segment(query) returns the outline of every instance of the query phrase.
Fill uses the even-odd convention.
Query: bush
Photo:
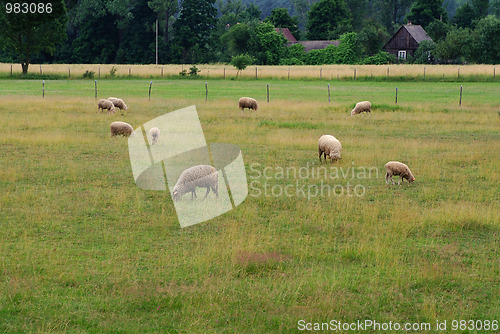
[[[87,78],[92,79],[94,78],[95,72],[93,71],[88,71],[88,70],[83,74],[83,78]]]
[[[110,70],[110,76],[111,78],[115,77],[115,76],[117,69],[113,66]]]
[[[396,60],[395,56],[388,53],[384,51],[379,51],[378,53],[372,56],[364,58],[361,62],[361,64],[374,65],[382,65],[392,63],[394,63]]]
[[[294,57],[290,58],[285,58],[280,60],[280,64],[278,65],[304,65],[304,62],[299,59],[298,59]]]
[[[195,77],[202,71],[195,66],[197,65],[192,65],[194,66],[190,67],[188,75],[192,77]]]

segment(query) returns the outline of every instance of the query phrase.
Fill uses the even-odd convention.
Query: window
[[[402,51],[398,51],[398,59],[406,59],[406,51],[400,50]]]

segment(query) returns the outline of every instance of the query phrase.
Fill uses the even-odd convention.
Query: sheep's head
[[[415,181],[415,177],[410,173],[410,174],[407,178],[407,180],[410,182],[408,183],[413,183],[411,182]]]
[[[177,189],[174,189],[172,195],[173,199],[176,201],[180,200],[181,195]]]

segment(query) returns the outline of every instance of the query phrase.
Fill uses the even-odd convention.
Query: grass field
[[[498,257],[500,242],[500,162],[500,83],[463,82],[463,101],[459,107],[460,83],[416,82],[339,82],[332,84],[330,104],[325,81],[274,80],[264,81],[208,80],[208,98],[205,102],[205,80],[154,80],[150,102],[148,98],[149,80],[98,80],[98,97],[118,96],[126,100],[129,111],[97,115],[93,80],[46,80],[44,99],[40,80],[0,80],[0,307],[0,332],[141,333],[265,333],[298,332],[298,321],[315,322],[371,320],[386,322],[431,324],[432,330],[388,331],[434,333],[436,321],[446,321],[448,333],[453,320],[500,321],[500,263]],[[248,198],[234,210],[209,221],[181,230],[169,193],[140,190],[133,181],[126,138],[109,137],[109,123],[120,119],[136,127],[158,116],[195,104],[208,143],[233,143],[241,148],[250,186]],[[343,143],[342,159],[332,165],[318,162],[317,141],[322,134],[333,134]],[[417,179],[413,184],[385,185],[384,164],[391,159],[407,163]],[[280,169],[318,171],[326,167],[342,171],[338,179],[308,174],[307,178],[279,175]],[[325,195],[277,194],[286,186],[316,190],[324,184],[343,191]],[[239,96],[253,96],[261,103],[257,113],[236,109]],[[372,100],[373,111],[370,115],[348,116],[355,101]],[[270,83],[270,102],[266,103],[266,83]],[[359,173],[366,169],[373,171],[367,176]],[[358,185],[355,195],[346,192]],[[393,100],[398,86],[398,104]],[[485,332],[460,330],[456,333]]]

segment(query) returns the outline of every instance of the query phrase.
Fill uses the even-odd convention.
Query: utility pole
[[[158,65],[158,18],[156,21],[156,65]]]

